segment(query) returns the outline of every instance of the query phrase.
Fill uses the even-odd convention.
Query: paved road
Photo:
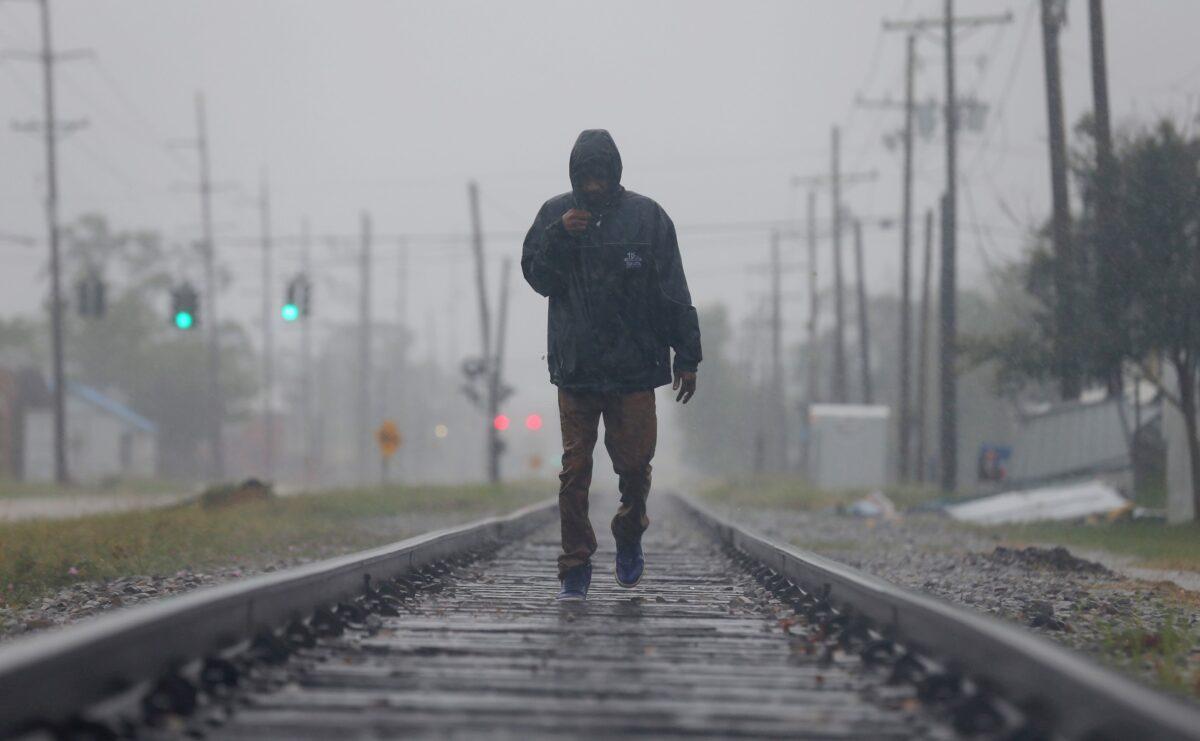
[[[89,493],[76,495],[62,494],[39,496],[0,497],[0,522],[40,519],[65,519],[105,513],[165,507],[179,503],[196,494],[187,492],[158,495],[110,494]]]
[[[785,632],[778,621],[786,610],[712,542],[688,529],[672,512],[660,515],[645,542],[650,568],[641,586],[632,592],[616,587],[609,571],[613,550],[602,545],[589,602],[563,606],[552,601],[558,585],[551,568],[557,549],[557,527],[477,561],[457,568],[410,601],[408,613],[384,618],[373,629],[322,640],[261,680],[271,688],[244,691],[232,716],[208,732],[215,738],[372,738],[398,735],[452,737],[597,737],[634,734],[652,737],[757,737],[890,739],[952,737],[948,730],[932,723],[911,697],[912,689],[883,687],[883,674],[863,669],[854,656],[822,661],[820,646],[800,623]]]

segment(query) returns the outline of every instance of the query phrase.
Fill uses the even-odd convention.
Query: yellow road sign
[[[402,436],[393,420],[385,420],[381,425],[376,432],[376,440],[378,444],[381,455],[385,458],[389,458],[397,452],[402,442]]]

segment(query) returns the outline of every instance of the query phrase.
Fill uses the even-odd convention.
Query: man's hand
[[[688,403],[696,392],[697,384],[697,374],[694,372],[676,370],[674,373],[674,381],[671,389],[678,391],[676,401],[684,404]]]
[[[573,208],[565,213],[562,217],[562,222],[565,229],[570,233],[574,235],[581,234],[586,228],[591,216],[589,211]]]

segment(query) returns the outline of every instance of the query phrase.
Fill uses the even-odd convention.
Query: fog
[[[804,194],[790,178],[829,172],[831,126],[841,126],[844,172],[877,171],[876,180],[845,188],[845,206],[857,215],[886,220],[900,215],[901,153],[883,141],[902,124],[900,111],[855,105],[858,98],[902,100],[904,34],[883,31],[882,20],[940,15],[943,3],[927,0],[884,2],[407,2],[376,0],[53,0],[56,48],[95,54],[57,64],[59,115],[88,124],[60,141],[61,222],[101,213],[115,230],[155,230],[166,238],[173,277],[199,282],[196,152],[177,143],[195,136],[194,96],[205,95],[212,155],[217,260],[229,277],[220,294],[220,318],[240,324],[255,347],[260,344],[262,301],[258,211],[252,201],[266,179],[276,243],[274,293],[301,267],[300,225],[312,225],[314,345],[328,348],[358,321],[357,237],[361,212],[370,213],[374,227],[371,314],[381,324],[404,323],[403,357],[439,367],[450,382],[423,372],[376,379],[376,409],[410,413],[416,398],[469,428],[472,414],[455,386],[461,360],[478,352],[479,332],[466,182],[479,182],[489,295],[495,303],[502,259],[518,259],[521,240],[540,204],[567,189],[567,155],[580,129],[607,128],[622,151],[625,187],[655,198],[674,219],[695,305],[727,307],[735,331],[760,308],[769,286],[765,269],[771,229],[801,227]],[[990,106],[984,127],[960,138],[959,273],[962,286],[986,287],[1051,211],[1038,2],[958,2],[960,15],[1013,11],[1013,23],[964,32],[959,39],[959,89]],[[1200,6],[1189,0],[1107,4],[1110,89],[1115,125],[1166,116],[1191,122],[1200,83],[1200,49],[1194,43]],[[0,316],[43,318],[47,292],[42,141],[26,132],[0,132]],[[545,302],[513,271],[505,372],[516,394],[502,406],[517,421],[534,412],[548,419],[538,438],[516,424],[506,470],[517,476],[531,454],[548,460],[537,473],[547,475],[557,454],[555,397],[545,368]],[[1068,128],[1091,108],[1086,4],[1073,0],[1062,40],[1063,86]],[[479,432],[459,455],[434,459],[408,449],[429,435],[430,412],[401,425],[414,476],[443,479],[482,477]],[[39,67],[8,57],[0,63],[0,120],[27,121],[42,115]],[[866,233],[866,284],[876,298],[898,294],[900,232],[871,226]],[[945,177],[940,132],[917,143],[915,210],[934,207]],[[0,1],[0,50],[37,49],[40,42],[35,5]],[[808,298],[804,270],[783,274],[783,344],[794,348],[803,340]],[[294,403],[299,329],[276,322],[278,408]],[[918,42],[917,100],[942,97],[944,68],[938,39],[932,34]],[[659,476],[680,476],[675,415],[663,396]],[[354,381],[329,379],[323,413],[354,405]],[[798,359],[789,355],[787,397],[801,399]],[[829,287],[829,246],[823,240],[816,269],[823,291]],[[784,237],[785,264],[801,266],[803,242]],[[818,196],[818,223],[829,226],[829,198]],[[700,395],[720,394],[700,366]],[[388,351],[381,343],[374,358],[385,365]],[[167,292],[156,297],[167,322]]]

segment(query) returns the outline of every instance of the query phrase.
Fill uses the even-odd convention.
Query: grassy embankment
[[[543,484],[498,487],[472,486],[394,487],[323,492],[207,509],[194,502],[167,508],[107,514],[63,520],[42,520],[0,523],[0,605],[19,608],[66,584],[135,575],[166,574],[185,568],[200,569],[233,565],[251,567],[284,558],[323,557],[387,543],[430,529],[430,517],[436,517],[438,525],[506,512],[552,495],[552,486]]]
[[[1167,525],[1161,522],[1139,521],[1123,521],[1097,524],[1045,523],[999,526],[988,530],[1000,533],[1003,539],[1015,544],[1054,544],[1076,549],[1102,551],[1132,558],[1130,565],[1148,568],[1191,571],[1200,571],[1200,524]]]
[[[1036,544],[1055,544],[1077,549],[1102,551],[1133,558],[1131,565],[1148,568],[1200,571],[1200,524],[1175,525],[1146,521],[1119,521],[1099,524],[1064,523],[1043,523],[986,527],[961,525],[999,536],[1001,540],[1017,545]],[[732,480],[718,483],[701,489],[699,493],[706,500],[728,506],[769,509],[826,510],[851,503],[863,495],[864,491],[826,491],[815,488],[798,479],[778,478]],[[932,488],[892,487],[884,491],[900,510],[942,499],[940,492]]]

